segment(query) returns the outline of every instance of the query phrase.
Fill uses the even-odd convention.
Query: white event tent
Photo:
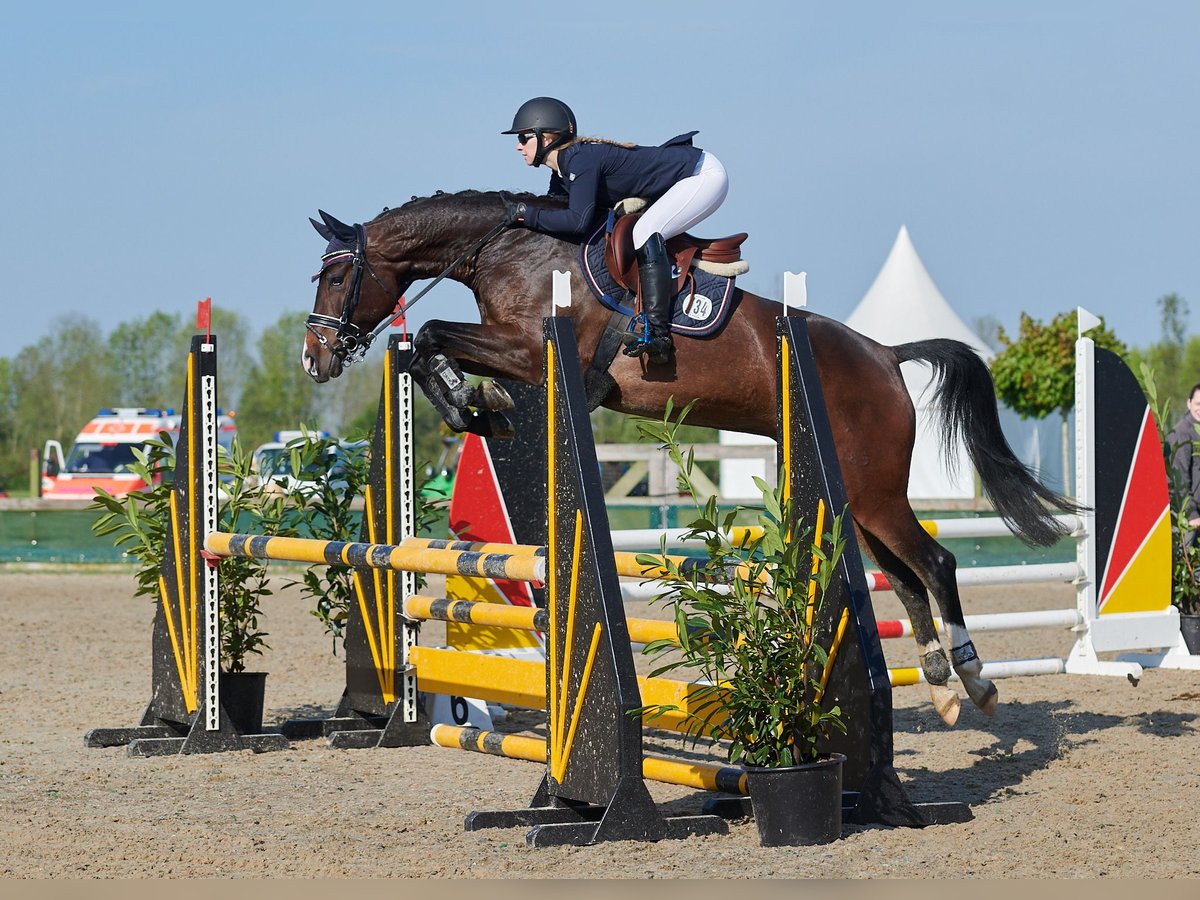
[[[917,253],[906,227],[901,226],[892,248],[874,281],[846,322],[849,327],[888,346],[933,338],[950,338],[967,343],[989,364],[995,353],[955,312],[936,286]],[[970,499],[975,495],[974,472],[963,446],[958,445],[946,459],[940,451],[939,417],[932,405],[931,370],[925,363],[910,362],[902,365],[902,373],[917,410],[917,435],[910,476],[909,497],[918,500],[943,499]]]
[[[961,319],[940,292],[917,253],[906,227],[902,225],[893,245],[876,278],[846,322],[849,327],[888,346],[933,338],[952,338],[968,344],[989,364],[995,352]],[[917,410],[917,434],[910,474],[909,497],[915,501],[966,500],[975,497],[975,472],[961,443],[947,457],[942,453],[937,412],[932,406],[931,370],[925,363],[911,362],[902,365],[902,373]],[[1039,422],[1022,420],[1014,413],[1001,405],[1001,425],[1017,457],[1035,469],[1052,489],[1062,489],[1061,432],[1057,419]],[[721,463],[721,493],[729,499],[755,496],[751,474],[764,475],[764,464],[747,460],[726,460]],[[720,443],[759,443],[767,440],[722,431]]]

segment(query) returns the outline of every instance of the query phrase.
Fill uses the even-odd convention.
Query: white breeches
[[[667,240],[683,233],[709,216],[721,205],[728,192],[728,178],[725,168],[715,156],[703,151],[695,174],[677,182],[661,197],[648,207],[634,226],[632,236],[635,249],[640,249],[652,234],[658,232]]]

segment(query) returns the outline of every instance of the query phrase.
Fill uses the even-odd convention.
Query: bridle
[[[386,317],[377,329],[364,337],[360,328],[351,321],[360,300],[362,277],[364,269],[382,289],[387,290],[366,259],[366,229],[360,224],[354,224],[355,243],[353,248],[341,248],[328,252],[321,257],[321,268],[310,280],[317,281],[329,266],[348,260],[352,263],[351,279],[339,318],[313,312],[307,317],[306,327],[328,351],[339,358],[344,366],[349,366],[362,359],[373,341],[392,321],[392,316]],[[317,326],[334,330],[334,338],[332,343],[321,333],[317,331]]]
[[[353,225],[355,240],[353,248],[344,246],[328,252],[321,257],[321,269],[310,279],[316,282],[330,265],[348,260],[352,263],[351,281],[344,300],[340,316],[336,318],[315,312],[309,314],[305,322],[306,329],[314,335],[321,346],[340,359],[344,368],[362,360],[375,339],[393,323],[397,313],[405,313],[429,291],[465,260],[479,251],[489,241],[508,226],[506,219],[493,227],[473,246],[454,261],[407,303],[400,297],[395,310],[384,318],[372,331],[364,335],[361,329],[351,321],[359,302],[364,269],[383,290],[387,290],[366,259],[367,238],[364,226],[357,223]],[[334,330],[333,342],[317,331],[318,327]]]

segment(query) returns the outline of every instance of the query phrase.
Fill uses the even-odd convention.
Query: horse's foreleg
[[[921,670],[929,687],[932,701],[938,714],[947,725],[952,726],[956,723],[960,710],[960,701],[956,692],[948,686],[951,669],[950,663],[940,643],[930,607],[927,590],[913,570],[903,562],[878,538],[860,527],[860,533],[868,553],[888,578],[892,588],[907,612],[918,649]]]
[[[492,380],[486,380],[475,386],[467,381],[457,361],[438,352],[429,360],[432,377],[448,402],[460,409],[477,408],[488,410],[503,410],[513,408],[514,404],[510,396],[503,386]]]
[[[447,394],[442,380],[430,373],[427,363],[417,354],[409,370],[415,381],[449,427],[457,433],[471,433],[486,437],[508,438],[513,436],[512,424],[503,413],[486,409],[482,412],[468,408],[453,401]]]
[[[451,362],[458,377],[462,372],[489,377],[501,377],[532,384],[541,383],[543,355],[539,318],[537,323],[479,325],[432,320],[424,325],[415,338],[414,345],[419,355],[431,360],[439,354]]]
[[[514,404],[507,391],[492,380],[475,385],[465,380],[464,370],[479,375],[510,378],[531,383],[541,381],[541,343],[526,326],[478,325],[431,320],[423,326],[414,340],[414,347],[425,376],[424,388],[451,427],[490,437],[511,437],[514,433],[511,424],[501,411],[512,408]],[[440,405],[433,397],[440,396]]]

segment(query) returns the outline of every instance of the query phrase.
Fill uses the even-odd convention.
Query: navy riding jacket
[[[568,196],[569,206],[563,210],[531,208],[525,220],[526,227],[537,231],[572,237],[584,237],[597,220],[622,199],[637,197],[652,203],[679,181],[694,174],[702,152],[691,144],[697,131],[675,137],[658,147],[637,146],[630,148],[612,144],[581,141],[570,146],[558,153],[559,173],[552,173],[548,195]]]

